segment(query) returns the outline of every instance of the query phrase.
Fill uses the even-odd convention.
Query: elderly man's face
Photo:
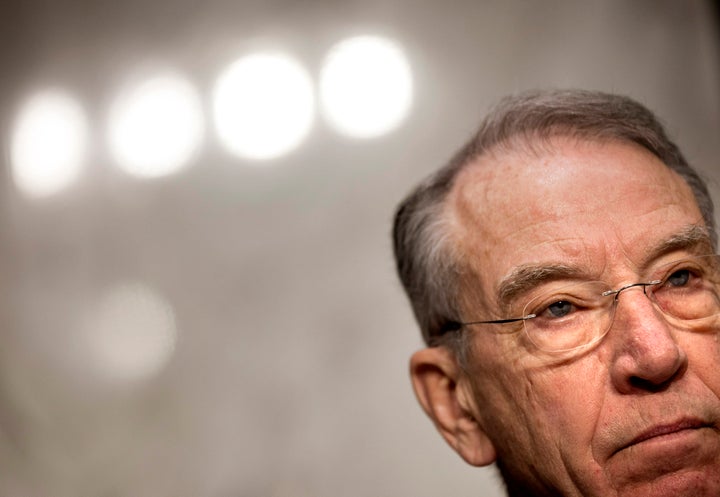
[[[470,463],[489,464],[497,454],[508,475],[539,495],[628,496],[720,496],[720,346],[718,330],[691,331],[675,328],[637,287],[621,293],[612,326],[603,340],[587,349],[563,354],[541,352],[525,337],[522,324],[472,326],[467,329],[473,348],[466,374],[437,359],[444,353],[429,348],[413,358],[413,373],[418,396],[452,446]],[[650,153],[638,146],[619,142],[599,143],[557,138],[550,144],[540,144],[536,151],[498,152],[461,172],[449,200],[456,240],[473,269],[463,277],[463,321],[508,318],[497,299],[498,284],[521,265],[573,267],[582,278],[607,282],[614,289],[646,280],[660,264],[712,249],[702,243],[684,247],[665,243],[703,222],[689,187]],[[432,361],[452,379],[446,395],[433,390],[449,384],[434,380]]]

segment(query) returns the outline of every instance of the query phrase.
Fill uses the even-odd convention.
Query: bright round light
[[[232,64],[219,78],[214,95],[214,116],[219,137],[230,152],[241,157],[253,159],[270,159],[285,154],[297,146],[308,133],[313,121],[314,103],[312,83],[306,71],[294,60],[286,56],[274,54],[255,54],[244,57]]]
[[[177,171],[191,159],[199,145],[203,128],[202,109],[196,92],[189,82],[177,75],[158,75],[141,83],[122,94],[113,105],[110,116],[109,142],[111,150],[120,167],[131,175],[144,178],[164,176]]]
[[[324,63],[320,77],[320,97],[323,114],[334,127],[343,134],[358,138],[370,138],[386,133],[398,126],[407,115],[412,101],[412,77],[408,61],[398,45],[386,39],[370,36],[361,36],[342,41],[331,49]]]
[[[36,197],[51,195],[70,185],[77,177],[81,169],[87,140],[88,128],[86,117],[79,104],[72,98],[64,93],[53,90],[36,93],[22,108],[15,126],[11,147],[12,177],[17,187],[26,194]]]
[[[111,380],[130,381],[146,378],[158,372],[167,362],[174,352],[177,335],[174,313],[171,305],[158,293],[144,284],[135,282],[118,285],[102,296],[86,317],[83,330],[83,337],[88,364],[93,372]]]

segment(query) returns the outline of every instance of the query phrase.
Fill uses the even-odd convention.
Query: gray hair
[[[500,146],[527,145],[558,136],[600,140],[619,140],[638,144],[657,156],[666,166],[680,175],[691,188],[706,225],[716,246],[713,202],[704,181],[687,162],[676,145],[668,138],[662,125],[652,112],[639,103],[627,97],[599,92],[579,90],[552,90],[529,92],[503,99],[482,122],[477,132],[447,164],[416,187],[401,203],[395,215],[393,232],[394,250],[398,273],[408,296],[425,341],[429,345],[447,344],[457,353],[464,353],[463,333],[446,333],[456,328],[460,317],[458,305],[459,276],[463,269],[463,262],[457,253],[444,211],[445,200],[458,174],[465,166],[490,150]]]

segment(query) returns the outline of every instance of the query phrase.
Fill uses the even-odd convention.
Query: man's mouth
[[[649,440],[661,437],[671,436],[689,430],[695,430],[708,427],[711,425],[698,419],[692,418],[688,419],[684,419],[674,423],[654,426],[638,435],[629,442],[616,451],[617,452]]]

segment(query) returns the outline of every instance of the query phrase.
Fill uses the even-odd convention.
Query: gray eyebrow
[[[676,234],[665,240],[656,246],[651,248],[645,258],[646,266],[656,259],[664,255],[675,251],[684,250],[693,251],[700,255],[709,255],[714,253],[712,239],[710,231],[707,227],[698,225],[690,225]]]

